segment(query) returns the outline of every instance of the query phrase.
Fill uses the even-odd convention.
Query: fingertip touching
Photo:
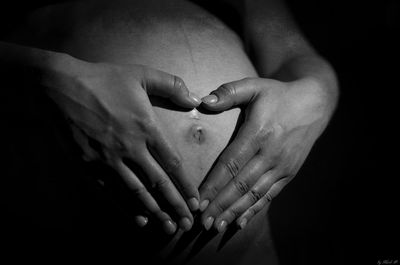
[[[253,78],[244,78],[244,79],[224,84],[219,87],[215,90],[211,92],[208,96],[202,98],[202,102],[205,108],[209,110],[216,111],[223,111],[231,108],[238,105],[248,103],[258,91],[258,84],[254,82]]]
[[[221,111],[226,110],[234,106],[235,99],[236,95],[236,86],[232,83],[226,83],[228,84],[224,84],[215,90],[210,93],[211,94],[207,96],[202,99],[202,100],[206,108],[210,110]]]
[[[174,76],[174,85],[173,83],[174,90],[170,98],[173,102],[181,106],[181,107],[190,108],[194,108],[198,107],[201,103],[202,102],[199,96],[197,95],[193,92],[189,91],[185,83],[180,77],[176,76]]]

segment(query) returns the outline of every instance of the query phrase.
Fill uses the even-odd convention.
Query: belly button
[[[205,142],[205,136],[204,129],[199,125],[193,125],[189,130],[186,136],[186,140],[191,143],[194,143],[201,144]]]

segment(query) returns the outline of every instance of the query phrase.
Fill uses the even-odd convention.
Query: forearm
[[[243,19],[246,43],[255,65],[261,77],[272,78],[288,82],[303,79],[309,79],[317,82],[326,96],[328,101],[334,106],[337,100],[338,92],[336,76],[334,70],[326,60],[319,56],[300,31],[282,0],[245,0],[243,10]]]
[[[245,41],[249,52],[261,76],[268,77],[278,71],[285,62],[295,57],[309,55],[309,56],[317,54],[304,37],[300,31],[287,8],[282,0],[244,0],[241,13],[243,24]]]
[[[64,72],[68,69],[76,69],[76,64],[74,64],[75,59],[68,55],[63,53],[56,52],[35,48],[29,47],[7,42],[0,41],[0,67],[10,69],[8,68],[22,69],[21,74],[26,73],[35,73],[36,77],[41,77],[44,75],[54,74],[57,72]]]

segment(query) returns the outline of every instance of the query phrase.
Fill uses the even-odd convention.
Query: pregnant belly
[[[258,76],[244,51],[241,40],[220,21],[195,5],[179,1],[140,1],[122,1],[90,2],[49,7],[40,10],[31,16],[30,29],[37,45],[68,53],[78,58],[94,62],[101,61],[123,64],[143,64],[181,77],[190,90],[203,97],[222,84],[244,78]],[[190,170],[195,182],[199,185],[218,156],[227,145],[239,123],[238,119],[240,112],[238,108],[220,113],[211,114],[198,109],[183,111],[157,98],[151,98],[153,106],[164,128],[176,145]],[[135,242],[143,242],[142,248],[146,254],[150,248],[155,259],[168,256],[178,248],[181,253],[189,253],[189,249],[197,249],[198,258],[193,260],[203,264],[212,252],[215,257],[206,264],[223,264],[230,260],[232,265],[240,263],[244,250],[243,245],[257,242],[251,251],[252,265],[266,259],[273,261],[274,257],[270,239],[264,236],[269,232],[264,213],[259,214],[246,229],[230,239],[227,247],[220,249],[223,241],[228,241],[221,236],[200,236],[195,243],[196,233],[185,237],[180,232],[166,244],[153,241],[161,237],[156,234],[135,234]],[[154,247],[159,243],[163,246],[160,248]]]
[[[104,61],[122,64],[143,64],[181,77],[191,91],[203,97],[222,84],[240,79],[257,75],[251,63],[243,50],[241,40],[221,22],[194,4],[178,1],[110,1],[102,2],[68,5],[40,10],[32,17],[33,32],[38,32],[36,39],[41,40],[46,48],[59,50],[88,61]],[[198,110],[182,111],[163,101],[152,97],[153,106],[163,125],[166,133],[172,138],[192,172],[197,184],[201,183],[215,160],[227,144],[235,129],[240,111],[238,108],[220,113],[207,113]],[[59,13],[51,17],[52,22],[46,23],[46,14],[53,13],[55,8]],[[44,29],[42,25],[52,25]]]

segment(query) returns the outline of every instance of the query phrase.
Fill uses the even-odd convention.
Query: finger
[[[148,218],[146,216],[138,215],[139,216],[135,216],[135,222],[137,226],[142,227],[146,226],[148,222]]]
[[[264,208],[269,206],[272,199],[268,196],[269,194],[268,193],[261,198],[261,199],[248,209],[246,211],[241,218],[237,219],[237,225],[241,228],[239,229],[244,229],[254,216]]]
[[[143,205],[146,210],[147,211],[162,223],[165,232],[169,234],[175,233],[176,229],[176,224],[173,222],[171,217],[166,213],[162,211],[157,203],[141,182],[137,176],[125,165],[120,161],[115,164],[114,167],[119,174],[123,179],[128,186],[132,193]]]
[[[258,179],[256,183],[252,186],[250,190],[241,197],[220,215],[216,219],[214,225],[216,229],[220,232],[224,231],[227,225],[228,225],[243,214],[246,210],[250,209],[253,205],[257,204],[259,200],[263,200],[264,196],[273,184],[277,177],[278,173],[274,170],[269,170]]]
[[[252,206],[245,211],[237,220],[237,225],[241,227],[242,230],[249,222],[250,222],[252,218],[266,206],[270,206],[269,205],[272,201],[272,199],[276,197],[283,188],[288,182],[288,178],[283,177],[279,180],[273,184],[272,184],[270,188],[261,199]]]
[[[144,81],[143,85],[149,95],[159,96],[166,98],[170,100],[176,104],[182,107],[189,108],[195,108],[201,104],[201,100],[198,96],[193,93],[189,91],[183,80],[179,77],[169,74],[165,72],[153,69],[147,68],[144,71]]]
[[[244,79],[224,84],[213,91],[207,96],[202,99],[203,104],[206,109],[214,111],[221,111],[226,110],[238,105],[247,104],[253,100],[257,95],[261,87],[265,87],[265,83],[262,79],[256,78],[246,78]]]
[[[164,135],[156,128],[150,140],[148,140],[148,147],[151,153],[156,159],[161,166],[165,171],[181,193],[188,205],[191,211],[195,211],[198,210],[199,204],[199,198],[200,198],[197,186],[193,182],[193,178],[188,171],[185,170],[184,166],[184,162],[180,154],[176,149]]]
[[[98,160],[100,159],[100,155],[90,146],[88,138],[83,131],[79,128],[73,123],[70,123],[71,127],[73,136],[78,145],[80,146],[83,152],[83,160],[88,161],[86,162]]]
[[[256,182],[265,172],[271,168],[271,164],[264,155],[257,154],[246,164],[236,178],[232,179],[228,184],[223,187],[217,196],[209,205],[202,215],[202,221],[205,226],[207,223],[206,229],[210,227],[210,224],[206,222],[210,216],[215,218],[215,223],[219,224],[222,218],[216,218],[224,213],[225,215],[227,209],[238,200],[247,193],[250,189]],[[231,214],[236,215],[226,220],[226,224],[229,224],[235,217],[239,217],[235,211]]]
[[[235,139],[221,154],[216,163],[207,177],[205,182],[200,186],[200,195],[201,201],[200,206],[200,210],[203,211],[207,208],[208,204],[213,200],[220,191],[228,182],[236,177],[243,167],[259,150],[259,146],[256,139],[256,133],[248,121],[246,121],[239,130],[238,134]]]
[[[151,155],[149,152],[144,152],[140,161],[140,166],[144,172],[144,174],[148,177],[149,183],[154,190],[160,194],[168,205],[171,206],[171,211],[172,209],[174,215],[178,216],[180,220],[179,222],[179,226],[186,231],[190,230],[193,223],[193,217],[184,200],[181,195],[172,182],[158,163]]]

